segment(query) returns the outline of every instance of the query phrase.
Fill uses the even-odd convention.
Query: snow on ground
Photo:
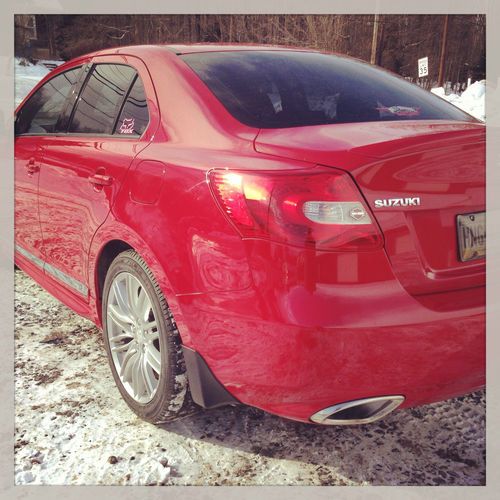
[[[460,95],[452,93],[448,95],[445,95],[445,91],[443,87],[438,87],[431,89],[431,92],[446,100],[452,104],[479,119],[485,122],[485,93],[486,81],[482,80],[473,83],[464,91]]]
[[[242,406],[203,411],[168,425],[156,427],[139,419],[127,407],[116,388],[108,365],[101,334],[94,325],[69,310],[18,270],[15,274],[15,389],[16,405],[15,428],[15,484],[187,485],[485,485],[485,394],[481,391],[462,397],[414,409],[396,411],[378,423],[352,427],[323,427],[293,422]]]

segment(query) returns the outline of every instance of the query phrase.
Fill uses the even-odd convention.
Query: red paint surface
[[[93,61],[125,62],[138,70],[146,87],[151,123],[141,139],[75,135],[20,137],[16,138],[16,243],[89,287],[87,298],[77,294],[61,282],[39,271],[18,253],[15,261],[60,300],[100,325],[100,302],[97,287],[97,266],[103,247],[112,240],[122,240],[141,254],[157,278],[176,319],[184,343],[201,353],[218,379],[241,401],[290,418],[307,421],[312,413],[339,402],[372,396],[403,394],[409,407],[465,393],[485,384],[485,261],[459,262],[454,222],[457,214],[485,210],[484,175],[485,130],[483,124],[413,121],[304,127],[282,130],[260,130],[247,127],[233,119],[191,70],[170,51],[161,47],[136,47],[100,52]],[[207,172],[214,168],[272,172],[311,169],[319,165],[338,168],[351,176],[383,235],[384,246],[366,251],[324,251],[256,239],[243,239],[216,203],[207,181]],[[372,208],[377,198],[420,196],[420,207]],[[96,189],[87,179],[96,172],[113,177],[111,185]],[[26,165],[32,157],[40,169],[29,174]],[[44,80],[82,61],[78,60],[53,71]]]

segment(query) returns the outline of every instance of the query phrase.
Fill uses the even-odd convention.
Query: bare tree
[[[257,43],[298,46],[342,53],[369,61],[372,56],[372,46],[377,46],[372,61],[407,77],[417,78],[417,58],[429,56],[430,73],[429,80],[437,80],[439,64],[440,36],[443,24],[443,15],[379,15],[374,45],[374,15],[217,15],[199,14],[194,15],[55,15],[37,16],[46,18],[47,44],[52,52],[66,58],[74,57],[83,53],[107,47],[148,43],[183,43],[204,42]],[[485,15],[449,15],[448,40],[443,60],[443,80],[463,81],[468,77],[484,77],[485,65]],[[22,35],[21,16],[16,16],[16,51],[21,52],[26,42]]]

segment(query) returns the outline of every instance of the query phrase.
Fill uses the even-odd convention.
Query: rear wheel
[[[170,421],[193,412],[194,407],[188,392],[188,386],[179,333],[171,312],[155,278],[141,257],[132,249],[118,255],[111,265],[107,273],[104,285],[102,311],[104,340],[113,376],[122,396],[133,411],[143,419],[156,424]]]

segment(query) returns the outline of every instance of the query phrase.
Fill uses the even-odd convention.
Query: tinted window
[[[147,126],[149,119],[146,96],[143,84],[139,76],[138,75],[135,81],[124,104],[116,125],[115,134],[139,136],[143,133]]]
[[[29,100],[23,106],[18,114],[16,122],[16,134],[22,134],[26,133],[33,134],[39,134],[52,133],[56,132],[56,125],[64,106],[66,98],[70,91],[73,84],[77,81],[80,68],[76,68],[58,75],[47,82],[31,96]]]
[[[111,134],[120,106],[133,78],[135,71],[129,66],[114,64],[99,64],[94,67],[80,96],[69,128],[70,132],[105,134]]]
[[[438,119],[474,121],[474,119],[436,96],[385,71],[361,62],[337,56],[317,53],[274,51],[230,51],[187,54],[180,56],[198,75],[234,117],[245,124],[260,128],[277,128],[320,124],[413,119]]]

